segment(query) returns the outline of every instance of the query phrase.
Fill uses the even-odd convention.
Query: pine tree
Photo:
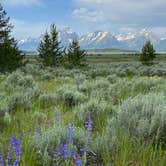
[[[1,4],[0,5],[0,71],[12,71],[19,67],[23,64],[23,58],[24,58],[20,51],[18,50],[17,43],[13,37],[12,38],[10,34],[12,30],[12,28],[13,28],[9,22],[10,20],[10,18],[6,16],[7,14],[5,10],[3,8]]]
[[[63,53],[62,49],[61,45],[60,47],[61,42],[59,42],[59,39],[58,32],[57,32],[55,24],[52,24],[50,28],[50,34],[51,44],[51,48],[52,64],[53,66],[57,65],[61,62]]]
[[[6,12],[3,8],[1,4],[0,5],[0,43],[2,43],[6,35],[10,33],[12,28],[13,28],[9,22],[10,18],[5,16],[8,14]]]
[[[71,44],[70,43],[67,55],[68,62],[71,68],[72,67],[79,66],[83,65],[83,63],[85,60],[86,53],[85,50],[81,50],[79,44],[78,40],[73,40]]]
[[[152,61],[156,58],[156,56],[155,52],[156,52],[154,48],[152,43],[149,41],[147,41],[143,47],[142,49],[142,53],[140,57],[140,61],[141,60],[143,64],[147,64]]]
[[[50,46],[51,44],[50,37],[47,31],[46,32],[43,38],[43,39],[40,43],[39,47],[38,48],[39,56],[41,59],[44,65],[48,66],[50,65],[52,60],[51,55],[51,51]]]
[[[58,32],[57,32],[55,24],[52,24],[50,28],[50,33],[46,32],[38,48],[39,56],[42,60],[43,64],[47,66],[55,66],[59,65],[62,59],[63,55],[62,47],[60,46],[61,42],[59,42],[58,36]]]

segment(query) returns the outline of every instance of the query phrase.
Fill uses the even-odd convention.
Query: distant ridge
[[[97,50],[106,49],[104,50],[112,49],[115,51],[120,50],[124,52],[127,51],[127,52],[140,51],[147,40],[151,40],[154,45],[157,51],[162,52],[166,52],[166,37],[159,38],[152,33],[151,31],[144,29],[140,31],[133,33],[114,35],[112,33],[104,31],[97,31],[85,34],[85,35],[80,36],[75,32],[72,31],[72,29],[67,27],[59,31],[59,38],[62,43],[63,46],[68,47],[69,43],[74,39],[78,39],[81,46],[81,48],[88,50]],[[36,51],[40,41],[42,39],[42,35],[38,38],[34,38],[28,37],[30,38],[21,39],[18,41],[19,47],[21,50],[32,51]]]

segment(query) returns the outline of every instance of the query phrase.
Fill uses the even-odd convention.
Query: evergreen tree
[[[12,71],[14,70],[23,64],[23,56],[19,50],[18,51],[17,43],[14,39],[10,34],[12,29],[13,28],[9,22],[10,20],[10,18],[6,16],[7,14],[5,10],[3,8],[1,4],[0,5],[0,71]]]
[[[85,50],[81,50],[79,44],[78,40],[73,40],[71,44],[70,43],[67,55],[68,62],[71,68],[72,67],[78,66],[82,65],[85,60],[86,53]]]
[[[44,65],[48,66],[50,65],[52,60],[51,55],[51,51],[50,46],[51,44],[50,37],[47,31],[46,32],[43,38],[43,39],[40,43],[39,47],[38,48],[39,56],[41,59]]]
[[[142,49],[142,53],[140,57],[140,61],[141,60],[143,64],[147,64],[155,59],[153,58],[156,58],[156,56],[155,52],[156,52],[154,48],[152,43],[149,41],[147,41],[143,47]]]
[[[12,27],[13,28],[9,22],[10,18],[6,16],[8,14],[6,12],[3,8],[1,4],[0,5],[0,43],[2,43],[6,35],[8,35],[11,31]]]
[[[62,47],[60,46],[61,42],[59,42],[58,36],[58,32],[57,32],[55,24],[52,24],[50,28],[50,33],[46,32],[38,48],[39,56],[42,60],[43,64],[47,66],[55,66],[59,65],[62,59],[63,55]]]

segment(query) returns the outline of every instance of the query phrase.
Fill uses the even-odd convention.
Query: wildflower
[[[82,159],[79,154],[76,159],[76,166],[82,166]]]
[[[85,153],[85,154],[89,152],[89,147],[86,145],[80,150]]]
[[[73,149],[71,152],[71,156],[73,159],[77,159],[76,158],[77,147],[75,145]]]
[[[56,163],[58,159],[58,156],[61,154],[55,151],[53,153],[53,158],[54,166],[56,166]]]
[[[3,156],[0,152],[0,166],[4,166],[3,157]]]
[[[6,164],[7,166],[11,163],[12,159],[12,145],[10,143],[8,147],[8,152],[6,160]]]
[[[11,139],[11,143],[13,146],[15,150],[15,154],[19,159],[22,154],[22,141],[17,139],[16,136],[13,136]]]
[[[86,130],[86,134],[88,137],[88,141],[92,140],[91,139],[91,136],[90,135],[92,134],[93,128],[93,122],[90,116],[90,114],[87,121],[85,124]]]
[[[68,148],[67,144],[64,144],[60,146],[60,153],[64,159],[69,158],[71,155],[71,153],[69,149]]]
[[[21,161],[22,149],[22,143],[23,145],[22,141],[17,139],[16,136],[13,136],[10,141],[10,143],[8,147],[8,153],[6,161],[6,165],[9,166],[7,165],[11,165],[11,161],[13,163],[12,166],[18,166],[20,161]]]
[[[71,124],[69,124],[68,133],[68,144],[72,144],[73,143],[74,131],[74,126],[71,122]]]

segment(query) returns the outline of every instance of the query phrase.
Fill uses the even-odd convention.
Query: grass
[[[116,54],[112,53],[108,54],[104,54],[104,52],[101,54],[89,54],[87,60],[89,61],[87,62],[99,63],[103,63],[118,62],[139,62],[139,55],[138,53],[134,54],[120,53]],[[156,57],[155,62],[165,62],[166,60],[166,54],[159,54],[159,53],[156,55],[157,59]]]
[[[86,70],[86,68],[75,70],[60,70],[62,76],[57,76],[54,72],[50,72],[52,78],[48,80],[43,78],[41,74],[35,75],[31,74],[35,81],[42,89],[42,94],[55,94],[55,101],[59,90],[66,85],[76,86],[78,91],[81,84],[87,91],[80,92],[85,94],[88,99],[88,101],[71,106],[67,105],[62,101],[57,100],[54,104],[48,101],[42,104],[39,97],[34,99],[29,110],[25,110],[21,107],[17,107],[13,112],[9,112],[9,116],[4,117],[0,115],[0,133],[1,131],[0,140],[0,151],[7,155],[9,140],[12,135],[15,135],[23,140],[24,144],[24,149],[20,166],[45,166],[50,165],[47,159],[43,165],[43,158],[47,158],[47,153],[51,147],[41,147],[46,149],[45,153],[39,154],[40,150],[34,145],[34,138],[37,134],[37,130],[40,129],[42,133],[49,132],[55,126],[63,125],[63,127],[67,127],[69,123],[74,123],[76,127],[80,127],[85,132],[85,128],[84,124],[88,114],[81,110],[86,108],[86,104],[92,100],[94,100],[96,109],[92,111],[92,119],[94,124],[93,129],[92,140],[89,146],[93,153],[90,153],[88,157],[88,162],[92,165],[96,165],[97,163],[102,166],[110,166],[110,164],[117,166],[164,166],[166,162],[166,149],[165,144],[161,146],[155,143],[151,139],[146,142],[142,142],[140,138],[135,139],[130,135],[126,133],[120,133],[116,135],[110,135],[109,126],[109,122],[111,118],[116,117],[123,102],[128,99],[137,96],[153,93],[157,94],[166,92],[166,76],[158,77],[152,76],[154,77],[136,75],[135,77],[132,75],[128,75],[124,77],[117,77],[116,81],[110,82],[107,87],[107,78],[108,74],[100,74],[96,73],[96,75],[92,77],[94,70],[103,69],[99,66],[91,64],[92,68]],[[94,63],[98,62],[103,64],[105,66],[111,61],[115,60],[117,58],[103,57],[92,57],[87,60]],[[0,89],[2,93],[5,91],[3,85],[7,78],[6,74],[5,78],[1,79],[0,85]],[[117,67],[111,68],[109,66],[105,69],[108,73],[110,69],[109,75],[113,75]],[[100,102],[103,100],[105,104],[102,108],[107,107],[106,111],[100,111]],[[79,138],[76,143],[82,142],[83,137]],[[85,74],[85,77],[80,78],[75,76],[76,74],[80,76]],[[130,61],[134,63],[132,58],[124,61]],[[122,57],[117,60],[118,61],[123,61]],[[38,139],[39,145],[41,140],[40,136]],[[78,144],[81,148],[82,143]],[[51,141],[49,140],[42,140],[43,141]],[[48,71],[46,68],[44,72]],[[161,59],[166,57],[160,57]],[[25,75],[29,75],[27,72]]]

